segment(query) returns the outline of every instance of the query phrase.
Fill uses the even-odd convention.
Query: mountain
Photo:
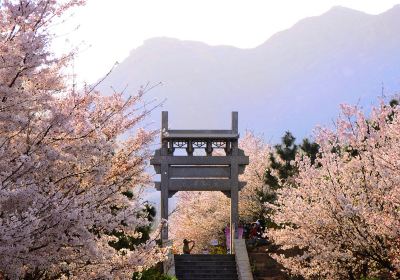
[[[299,138],[310,135],[313,128],[318,124],[329,125],[338,114],[340,103],[360,104],[367,108],[384,92],[390,95],[400,88],[400,5],[393,8],[379,15],[371,15],[342,7],[335,7],[320,16],[303,19],[289,29],[277,33],[260,46],[250,49],[243,49],[227,46],[210,46],[203,43],[169,38],[156,38],[145,41],[143,45],[131,51],[129,57],[119,64],[101,85],[101,90],[109,91],[111,86],[117,91],[125,89],[126,94],[134,94],[141,85],[162,82],[162,85],[151,90],[147,95],[148,100],[156,98],[160,101],[166,99],[162,110],[170,110],[170,120],[172,128],[229,128],[231,111],[238,110],[240,130],[249,129],[263,134],[267,140],[278,141],[284,131],[290,130]],[[155,126],[160,126],[160,114],[158,110],[150,116]]]

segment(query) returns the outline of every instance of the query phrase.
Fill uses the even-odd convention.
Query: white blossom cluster
[[[72,6],[80,5],[82,1],[26,0],[15,1],[5,0],[0,5],[0,210],[0,278],[19,279],[29,275],[33,278],[104,279],[130,279],[133,271],[144,269],[163,259],[166,253],[155,244],[154,238],[132,250],[118,251],[108,245],[114,238],[110,233],[114,230],[123,232],[128,235],[138,236],[137,228],[148,225],[147,218],[140,214],[144,207],[141,201],[139,188],[149,183],[149,176],[144,172],[149,156],[148,146],[154,136],[154,132],[136,128],[148,112],[137,110],[143,92],[125,100],[120,93],[104,97],[88,86],[80,91],[70,89],[62,73],[72,54],[56,58],[48,51],[52,36],[49,28]],[[124,191],[134,191],[131,200],[123,195]],[[127,140],[120,140],[120,135],[128,135]]]
[[[283,229],[278,229],[271,233],[275,241],[285,249],[299,249],[304,253],[294,256],[275,256],[279,261],[294,274],[299,274],[308,279],[358,279],[362,277],[378,277],[384,279],[400,279],[400,273],[400,210],[400,106],[389,106],[382,102],[380,106],[373,109],[371,116],[367,118],[359,108],[346,105],[342,105],[342,114],[336,124],[336,130],[320,128],[315,138],[320,147],[320,154],[313,166],[308,156],[300,156],[295,160],[300,172],[295,181],[295,187],[288,187],[281,190],[274,217],[277,222],[283,225]]]

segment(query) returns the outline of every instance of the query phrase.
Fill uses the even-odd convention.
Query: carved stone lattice
[[[193,139],[195,140],[181,141],[183,140],[175,141],[171,141],[171,144],[169,144],[169,147],[176,149],[187,149],[190,145],[194,149],[201,149],[206,148],[208,141],[197,140]],[[225,149],[229,141],[225,140],[220,140],[222,141],[210,141],[213,149]]]
[[[174,148],[186,148],[188,144],[186,141],[173,141],[173,144]]]
[[[197,140],[193,141],[193,145],[197,148],[205,148],[205,147],[207,143],[206,141],[195,141]]]
[[[212,144],[213,148],[220,149],[225,149],[227,141],[216,141],[212,142]]]

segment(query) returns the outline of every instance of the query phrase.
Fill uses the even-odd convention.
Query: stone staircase
[[[252,267],[254,280],[302,280],[302,277],[291,276],[281,270],[284,268],[275,260],[270,256],[271,253],[275,253],[289,255],[297,252],[282,251],[278,247],[271,244],[266,245],[253,247],[248,246],[248,252],[250,263]]]
[[[175,265],[175,270],[176,276],[178,280],[198,280],[202,279],[213,280],[237,280],[238,278],[236,267],[235,255],[203,255],[205,254],[197,255],[196,254],[190,255],[183,255],[174,255]]]

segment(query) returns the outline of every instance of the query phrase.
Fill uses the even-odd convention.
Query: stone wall
[[[251,270],[251,268],[247,251],[245,241],[245,239],[235,239],[234,242],[235,253],[236,263],[238,275],[239,280],[253,280],[253,276]]]

